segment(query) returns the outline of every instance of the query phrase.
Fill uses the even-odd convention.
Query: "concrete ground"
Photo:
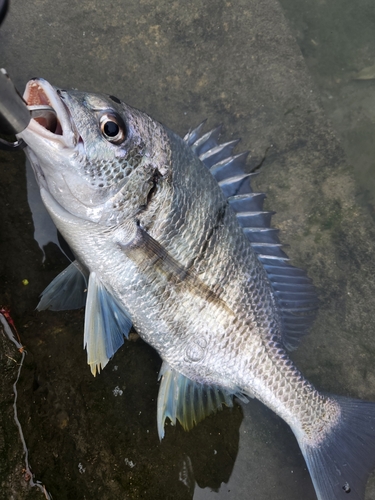
[[[273,224],[283,230],[281,236],[293,263],[307,270],[318,290],[322,305],[314,329],[293,357],[301,371],[319,388],[339,394],[375,400],[375,339],[372,330],[375,306],[374,258],[375,234],[372,216],[356,203],[356,187],[352,171],[320,105],[319,94],[277,0],[216,0],[181,2],[130,0],[126,2],[13,0],[10,13],[0,31],[0,61],[21,90],[30,77],[41,76],[58,86],[110,93],[147,112],[181,135],[207,117],[211,127],[223,122],[223,140],[242,137],[239,150],[250,149],[249,168],[261,165],[255,188],[268,194],[268,208],[277,211]],[[0,153],[1,170],[0,193],[0,304],[9,305],[28,352],[19,383],[19,416],[29,451],[29,461],[35,476],[56,499],[229,499],[233,498],[316,499],[304,462],[293,435],[284,423],[256,401],[209,417],[189,433],[169,426],[162,444],[157,439],[156,424],[157,373],[161,363],[155,352],[140,340],[126,343],[99,377],[92,378],[83,349],[83,311],[35,313],[39,293],[67,263],[52,243],[45,248],[46,260],[33,237],[33,223],[27,200],[24,154]],[[0,499],[40,499],[44,495],[24,481],[22,448],[13,419],[12,388],[20,355],[0,333],[0,421]],[[375,499],[375,482],[370,480],[366,500]]]

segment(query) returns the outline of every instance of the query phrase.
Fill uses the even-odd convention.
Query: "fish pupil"
[[[116,122],[111,121],[107,121],[104,126],[104,133],[109,137],[115,137],[118,135],[119,131],[119,127]]]

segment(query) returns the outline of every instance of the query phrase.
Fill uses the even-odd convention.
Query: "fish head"
[[[42,116],[31,120],[27,128],[19,135],[27,144],[26,152],[30,160],[40,187],[47,191],[54,201],[67,211],[79,218],[106,225],[113,225],[125,218],[135,216],[142,208],[159,180],[168,176],[168,138],[162,126],[147,115],[127,105],[114,96],[59,89],[42,79],[33,79],[27,85],[23,96],[29,106],[41,106],[46,105],[52,107],[57,116]]]

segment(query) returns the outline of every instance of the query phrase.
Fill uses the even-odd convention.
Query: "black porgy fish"
[[[287,351],[296,347],[311,325],[317,304],[314,288],[303,271],[289,264],[278,239],[276,230],[270,227],[271,214],[263,210],[264,193],[253,193],[245,168],[246,154],[232,155],[236,141],[218,145],[218,128],[203,135],[199,125],[182,139],[153,119],[112,96],[62,90],[41,79],[33,79],[27,85],[24,97],[29,106],[42,106],[48,111],[32,121],[20,135],[28,145],[26,151],[35,173],[43,201],[56,226],[70,246],[77,259],[44,290],[38,308],[55,310],[85,307],[84,341],[92,374],[99,372],[123,343],[132,325],[143,339],[156,349],[163,361],[157,411],[158,433],[163,438],[165,419],[179,420],[186,430],[224,404],[231,405],[234,396],[244,399],[255,396],[286,421],[294,432],[304,456],[319,500],[363,499],[368,476],[375,464],[375,403],[319,393],[303,376],[288,357]]]

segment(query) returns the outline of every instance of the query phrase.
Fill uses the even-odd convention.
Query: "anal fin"
[[[177,419],[185,430],[189,430],[211,413],[221,409],[223,404],[230,407],[233,407],[233,396],[239,397],[242,401],[247,402],[247,397],[238,391],[229,392],[228,390],[215,386],[202,384],[191,380],[170,367],[164,360],[160,373],[161,380],[158,397],[157,410],[157,420],[158,432],[160,440],[164,437],[164,425],[167,418],[169,418],[174,426]]]

